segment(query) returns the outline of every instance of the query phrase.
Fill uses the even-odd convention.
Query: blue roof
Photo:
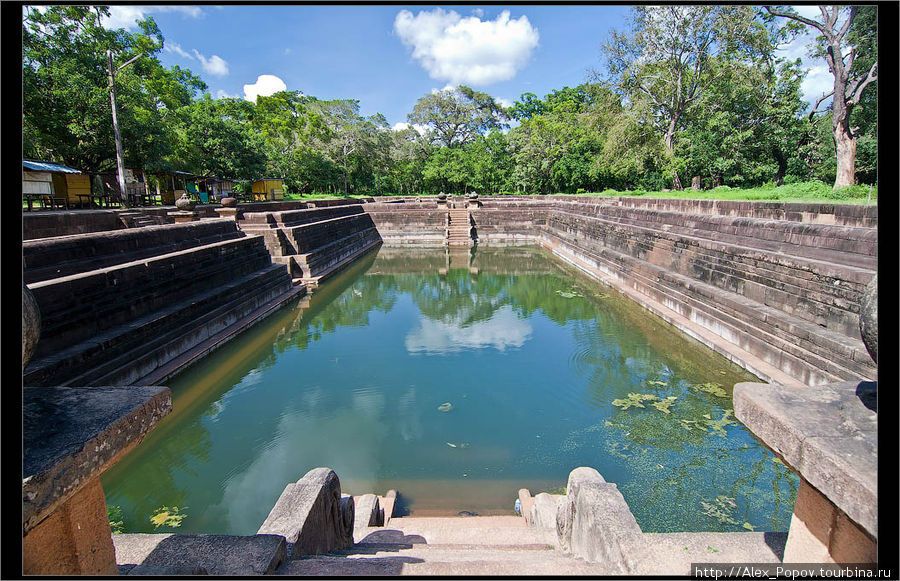
[[[83,172],[60,164],[49,162],[27,160],[23,160],[23,166],[28,169],[36,171],[71,173],[79,174]]]

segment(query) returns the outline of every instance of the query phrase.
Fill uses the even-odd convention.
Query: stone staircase
[[[341,206],[272,212],[245,212],[240,223],[241,230],[246,233],[261,235],[274,262],[286,265],[293,278],[313,286],[352,262],[366,252],[381,243],[381,239],[370,216],[364,212],[360,203]]]
[[[128,211],[120,212],[119,215],[120,220],[125,224],[127,228],[138,228],[146,226],[158,225],[160,223],[156,218],[145,213],[139,210],[130,210]]]
[[[109,385],[138,385],[162,381],[196,357],[217,347],[297,294],[305,292],[305,287],[293,285],[283,265],[273,264],[261,236],[249,236],[237,230],[232,220],[212,220],[204,222],[149,227],[27,241],[23,244],[24,277],[41,311],[41,338],[34,357],[23,371],[24,386]]]
[[[521,516],[474,516],[469,517],[406,517],[390,519],[386,526],[357,529],[355,543],[350,547],[325,554],[284,561],[275,571],[276,575],[302,576],[313,575],[348,576],[439,575],[467,576],[486,575],[596,575],[601,568],[555,550],[555,531],[528,526]]]
[[[453,207],[448,210],[449,218],[448,236],[447,241],[448,245],[472,245],[471,226],[468,208],[462,207]]]

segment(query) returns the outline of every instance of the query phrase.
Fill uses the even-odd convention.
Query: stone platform
[[[877,387],[874,382],[842,382],[813,389],[754,383],[738,383],[734,389],[734,408],[736,417],[802,478],[797,497],[785,554],[785,562],[875,563],[878,534],[878,496]]]

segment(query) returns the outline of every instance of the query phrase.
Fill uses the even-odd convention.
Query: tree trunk
[[[834,129],[834,139],[836,151],[836,177],[834,188],[855,185],[855,162],[857,147],[857,139],[852,135],[845,123],[839,123]]]
[[[778,165],[775,177],[775,181],[777,186],[783,185],[783,180],[786,173],[787,165],[787,160],[785,156],[778,147],[772,147],[772,153]]]

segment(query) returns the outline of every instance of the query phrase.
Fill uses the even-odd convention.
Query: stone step
[[[291,284],[284,266],[270,265],[262,270],[243,276],[203,293],[189,297],[141,317],[108,329],[81,342],[44,357],[32,361],[26,369],[23,379],[25,385],[66,385],[74,381],[80,385],[127,366],[136,364],[141,358],[152,355],[159,346],[167,345],[187,333],[196,333],[198,339],[203,339],[203,326],[224,315],[226,323],[230,313],[246,308],[245,303],[256,301],[277,291],[280,285],[286,292]]]
[[[605,248],[598,252],[581,248],[580,251],[612,272],[627,272],[631,281],[618,281],[641,295],[648,297],[660,305],[667,305],[691,322],[748,352],[747,361],[755,360],[764,366],[751,369],[755,373],[770,377],[786,373],[811,384],[833,381],[837,378],[858,378],[858,374],[798,346],[796,337],[782,340],[747,322],[757,317],[752,302],[732,293],[674,274],[624,254]],[[744,306],[732,316],[723,312],[730,298],[739,299],[735,304]],[[799,320],[784,313],[776,313],[779,319],[800,324]],[[772,366],[771,372],[765,370],[765,366]],[[693,311],[704,314],[698,317]],[[756,325],[765,324],[755,320]],[[676,309],[673,305],[684,305]]]
[[[629,228],[618,227],[601,218],[587,218],[570,215],[576,222],[588,219],[601,230],[598,241],[606,246],[648,261],[733,292],[741,292],[784,310],[790,310],[816,324],[824,320],[843,333],[853,333],[856,305],[865,285],[875,272],[854,267],[818,262],[811,259],[707,240],[688,234],[677,235],[635,227]]]
[[[277,535],[255,535],[249,536],[186,534],[113,534],[112,538],[120,571],[130,575],[170,574],[174,571],[183,573],[193,571],[219,576],[252,576],[273,574],[286,557],[286,545],[284,537]]]
[[[648,278],[676,287],[683,293],[692,295],[700,301],[699,308],[709,310],[708,302],[716,303],[716,313],[723,312],[735,318],[735,323],[743,327],[749,319],[755,322],[754,327],[763,330],[785,342],[788,352],[795,344],[825,359],[841,358],[854,360],[846,364],[852,367],[858,367],[857,371],[872,370],[867,357],[862,357],[864,349],[859,339],[836,331],[824,328],[802,317],[759,303],[741,295],[672,271],[609,248],[601,248],[594,256],[602,256],[615,264],[617,269],[624,267],[633,274],[638,271],[645,273]],[[856,357],[859,357],[860,367],[856,365]]]
[[[23,241],[24,282],[28,284],[48,279],[71,275],[209,244],[216,242],[243,237],[233,221],[205,220],[200,222],[155,226],[139,230],[125,229]]]
[[[276,575],[304,576],[308,575],[341,576],[383,576],[406,575],[474,576],[504,576],[546,575],[557,577],[565,575],[596,575],[609,574],[602,565],[592,564],[552,550],[492,549],[466,548],[457,550],[418,544],[414,549],[399,549],[395,551],[386,551],[369,556],[322,556],[286,561],[275,571]]]
[[[42,334],[37,357],[65,348],[118,325],[122,325],[184,299],[219,287],[231,281],[266,267],[272,262],[260,236],[247,236],[78,274],[34,283],[29,286],[39,305],[42,317]]]
[[[706,533],[644,533],[643,538],[646,549],[637,563],[637,569],[634,573],[640,575],[691,575],[691,563],[781,563],[788,533],[758,532],[746,532],[720,533],[708,532]]]
[[[393,517],[390,522],[389,531],[399,531],[406,537],[418,538],[428,544],[499,545],[555,545],[556,532],[527,526],[524,519],[518,516],[475,516],[473,517]],[[391,538],[387,532],[378,534],[374,532],[363,540],[374,541]]]

